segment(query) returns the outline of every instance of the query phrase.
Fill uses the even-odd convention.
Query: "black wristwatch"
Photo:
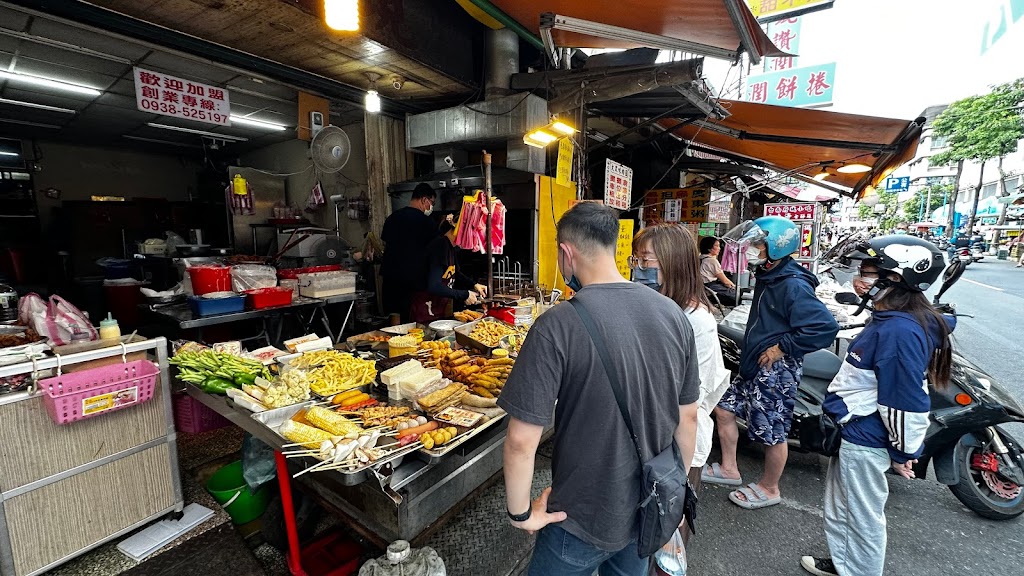
[[[506,510],[509,517],[512,521],[519,522],[523,522],[527,520],[531,517],[532,507],[527,509],[527,511],[521,514],[516,515],[507,510]]]

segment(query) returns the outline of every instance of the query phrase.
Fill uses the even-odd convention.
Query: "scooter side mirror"
[[[955,258],[949,265],[943,273],[943,281],[940,289],[933,299],[933,303],[938,304],[941,300],[942,295],[957,282],[963,274],[966,267],[965,263]]]
[[[845,305],[859,305],[861,302],[861,298],[857,294],[850,292],[840,292],[835,294],[835,299],[837,303]]]

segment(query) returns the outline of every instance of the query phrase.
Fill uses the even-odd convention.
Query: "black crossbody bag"
[[[684,466],[679,448],[673,436],[670,446],[650,460],[645,462],[629,412],[624,393],[612,365],[604,340],[599,334],[591,316],[584,305],[575,297],[570,302],[579,315],[591,338],[601,359],[619,409],[636,450],[640,467],[641,481],[641,501],[639,505],[639,524],[638,553],[643,559],[651,556],[670,540],[685,516],[689,529],[695,533],[694,524],[696,514],[697,496],[690,486],[687,477],[688,466]]]

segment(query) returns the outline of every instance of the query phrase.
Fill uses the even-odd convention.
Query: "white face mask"
[[[428,216],[430,216],[431,215],[433,211],[432,207],[429,208],[424,211],[424,214]]]
[[[755,246],[748,246],[745,253],[746,258],[749,264],[755,265],[759,265],[765,263],[767,259],[761,256],[761,249]]]

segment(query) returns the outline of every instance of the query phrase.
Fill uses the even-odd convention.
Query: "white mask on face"
[[[429,216],[431,215],[433,210],[431,206],[430,208],[427,208],[424,212],[425,215]]]
[[[761,249],[755,246],[748,246],[745,253],[746,258],[749,264],[756,265],[764,264],[767,259],[761,256]]]

